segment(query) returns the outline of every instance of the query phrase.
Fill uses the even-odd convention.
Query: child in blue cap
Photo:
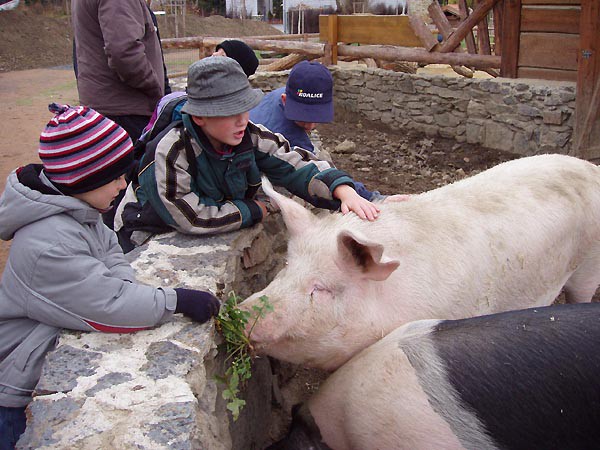
[[[323,65],[317,62],[302,61],[294,66],[291,70],[285,87],[277,89],[266,95],[259,105],[250,111],[250,120],[255,123],[263,125],[273,132],[280,133],[289,141],[292,147],[297,146],[315,153],[315,148],[309,134],[316,128],[318,123],[331,123],[334,118],[333,93],[333,79],[329,70]],[[376,191],[372,192],[367,190],[363,183],[354,181],[356,191],[364,198],[372,201],[385,198]]]

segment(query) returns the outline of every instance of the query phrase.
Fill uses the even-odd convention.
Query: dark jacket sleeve
[[[163,91],[163,87],[146,56],[143,41],[145,34],[157,32],[152,21],[145,20],[149,13],[143,0],[100,0],[98,7],[98,17],[104,40],[109,67],[117,73],[120,79],[128,85],[146,93],[151,97],[160,97]]]

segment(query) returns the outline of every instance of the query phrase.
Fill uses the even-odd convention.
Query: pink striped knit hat
[[[125,130],[112,121],[90,108],[82,106],[59,105],[53,102],[48,109],[56,115],[49,121],[40,137],[39,154],[47,177],[63,194],[76,194],[90,191],[109,183],[127,172],[133,163],[132,142]]]

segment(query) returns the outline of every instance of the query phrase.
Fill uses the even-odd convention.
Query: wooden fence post
[[[336,65],[338,58],[338,46],[337,48],[338,40],[338,18],[335,14],[333,15],[328,15],[327,19],[328,21],[328,32],[327,41],[328,45],[325,46],[325,56],[324,61],[326,65]]]

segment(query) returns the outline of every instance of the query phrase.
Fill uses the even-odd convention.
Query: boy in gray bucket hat
[[[145,154],[140,163],[137,182],[131,183],[118,211],[122,224],[115,223],[121,238],[137,230],[153,233],[174,229],[187,234],[211,234],[230,231],[251,226],[262,221],[267,214],[266,204],[255,198],[263,173],[273,182],[316,206],[335,210],[339,208],[345,213],[352,211],[363,219],[374,220],[378,215],[380,209],[355,193],[353,180],[348,174],[317,158],[311,152],[298,148],[292,148],[283,137],[249,121],[249,111],[261,101],[263,94],[259,89],[252,89],[240,65],[230,57],[209,57],[193,63],[188,70],[187,102],[182,109],[182,120],[172,124],[147,145]]]

